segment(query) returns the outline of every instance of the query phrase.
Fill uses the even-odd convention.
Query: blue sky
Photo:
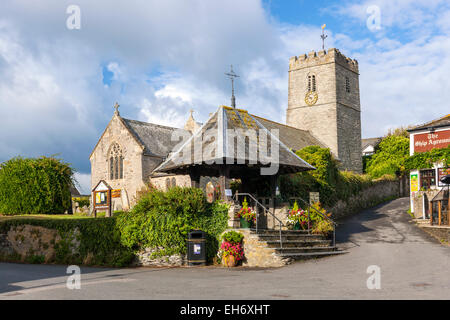
[[[382,136],[390,128],[429,121],[449,113],[450,27],[450,4],[443,0],[309,1],[301,0],[277,1],[264,0],[230,1],[135,0],[125,1],[76,1],[81,13],[81,30],[69,30],[66,26],[67,8],[74,1],[60,0],[5,0],[0,3],[0,134],[0,162],[15,156],[34,156],[58,154],[75,167],[83,192],[88,192],[90,181],[89,155],[113,113],[113,105],[118,100],[124,117],[174,126],[182,126],[192,108],[198,121],[205,121],[208,114],[223,104],[229,104],[230,84],[224,74],[232,63],[240,77],[236,84],[237,105],[263,117],[284,123],[287,104],[287,70],[289,57],[321,49],[320,26],[326,22],[328,36],[326,47],[335,47],[359,62],[363,137]],[[379,12],[379,28],[370,28],[374,10]]]

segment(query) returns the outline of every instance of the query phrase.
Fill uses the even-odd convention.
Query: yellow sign
[[[418,178],[418,174],[411,174],[410,178],[410,182],[411,192],[417,192],[419,189]]]
[[[111,192],[111,197],[114,198],[120,198],[121,196],[121,189],[113,189]]]

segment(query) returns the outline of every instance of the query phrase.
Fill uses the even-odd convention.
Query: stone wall
[[[397,180],[392,181],[388,180],[385,180],[376,182],[371,186],[356,195],[352,196],[346,201],[339,200],[329,211],[332,212],[332,217],[334,220],[338,220],[358,212],[362,210],[376,205],[390,199],[399,197],[399,181]]]
[[[243,266],[248,267],[280,267],[284,266],[292,261],[290,258],[282,258],[281,256],[277,255],[275,249],[268,247],[267,243],[263,241],[260,241],[257,235],[251,233],[249,229],[231,229],[224,231],[226,232],[232,230],[240,233],[244,235],[243,245],[244,251],[245,256],[243,262]]]
[[[135,254],[137,255],[133,263],[134,266],[156,266],[160,267],[169,266],[181,266],[185,265],[186,258],[185,255],[179,254],[172,255],[168,256],[157,256],[153,255],[164,248],[147,248]]]
[[[414,192],[412,198],[413,206],[414,210],[413,213],[415,218],[423,218],[423,214],[425,209],[428,208],[428,213],[429,211],[429,201],[435,197],[439,191],[440,190],[434,189],[429,189],[431,190]]]
[[[150,183],[155,187],[160,190],[165,191],[167,191],[167,179],[170,179],[171,183],[169,184],[172,185],[172,180],[174,177],[176,186],[185,187],[190,187],[191,185],[191,180],[189,175],[174,175],[168,174],[163,176],[155,177],[151,177],[150,179]]]
[[[38,226],[26,225],[20,225],[18,226],[12,226],[8,232],[0,235],[0,259],[7,261],[13,260],[26,261],[33,261],[33,259],[38,258],[40,262],[50,262],[54,260],[56,251],[55,246],[62,240],[58,232],[58,231]],[[77,253],[79,249],[80,243],[78,239],[79,235],[79,230],[75,228],[67,237],[67,247],[71,254]]]
[[[419,224],[419,227],[442,243],[448,245],[450,244],[450,227],[440,226],[433,226],[421,224]]]

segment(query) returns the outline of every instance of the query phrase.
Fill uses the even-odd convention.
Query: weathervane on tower
[[[231,105],[234,108],[236,108],[236,100],[234,94],[234,78],[240,77],[238,75],[234,73],[232,66],[231,64],[231,71],[229,73],[225,73],[225,75],[226,75],[230,78],[232,86],[232,90]]]
[[[322,33],[321,37],[322,41],[322,49],[325,50],[325,39],[329,36],[325,34],[324,31],[324,30],[326,26],[326,24],[323,24],[321,28],[322,28]]]

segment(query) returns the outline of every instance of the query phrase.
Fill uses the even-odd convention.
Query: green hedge
[[[207,235],[207,257],[210,261],[217,253],[220,234],[227,228],[228,212],[228,206],[221,202],[216,202],[212,204],[207,203],[203,191],[197,188],[174,187],[165,192],[154,190],[143,196],[132,210],[118,216],[119,226],[122,232],[122,243],[126,246],[135,250],[148,247],[156,248],[161,247],[165,249],[159,251],[156,255],[169,255],[181,253],[186,253],[186,241],[189,232],[195,229],[204,230]]]
[[[0,213],[5,215],[26,214],[61,214],[68,210],[71,206],[71,202],[70,187],[72,183],[73,170],[69,164],[65,163],[58,159],[43,157],[37,159],[17,157],[0,164]]]
[[[421,169],[432,168],[434,163],[438,162],[442,162],[444,167],[450,167],[450,147],[446,148],[438,149],[433,149],[427,152],[417,153],[407,159],[405,165],[407,170]]]
[[[377,147],[375,153],[367,163],[366,168],[367,173],[373,178],[378,178],[387,174],[400,176],[405,170],[405,163],[409,157],[409,147],[410,143],[409,139],[403,135],[391,135],[382,139],[382,140]]]
[[[121,243],[121,232],[117,224],[117,218],[105,218],[63,219],[41,218],[37,219],[29,218],[13,218],[0,221],[0,233],[7,233],[10,229],[24,225],[38,226],[50,229],[57,230],[62,239],[55,244],[55,252],[54,263],[65,264],[82,264],[102,266],[113,266],[118,267],[127,265],[132,261],[134,254],[132,250]],[[72,255],[69,245],[73,238],[74,230],[79,230],[79,235],[77,239],[80,243],[79,252]],[[38,256],[31,255],[25,260],[28,262],[39,262],[40,260]],[[8,260],[6,256],[2,260]]]
[[[40,216],[35,218],[26,216],[8,217],[0,220],[0,233],[6,233],[13,228],[25,225],[40,226],[48,229],[57,230],[62,239],[55,244],[56,253],[53,262],[64,264],[81,264],[107,266],[124,266],[130,263],[138,250],[149,247],[155,248],[160,247],[165,248],[159,251],[156,255],[168,255],[180,253],[186,253],[186,240],[190,231],[197,229],[205,231],[207,238],[207,258],[211,261],[216,255],[219,245],[220,234],[227,228],[228,216],[228,206],[222,202],[218,201],[212,204],[207,203],[202,189],[173,187],[167,192],[153,191],[143,196],[132,210],[128,212],[116,212],[113,218],[76,218],[69,215],[67,219],[44,217]],[[77,239],[80,243],[79,252],[71,253],[70,244],[74,239],[74,229],[79,231]],[[42,263],[44,257],[31,255],[26,257],[26,262]],[[19,260],[15,257],[0,257],[0,260]]]
[[[331,207],[339,200],[346,200],[374,184],[376,180],[367,175],[362,175],[347,171],[339,171],[338,167],[338,163],[333,157],[329,149],[316,146],[308,146],[296,152],[298,156],[314,166],[317,170],[302,172],[294,174],[281,176],[279,182],[281,193],[285,201],[292,197],[300,197],[309,203],[309,192],[319,192],[321,204],[327,207]],[[395,177],[389,176],[385,176],[381,179],[392,179]]]

